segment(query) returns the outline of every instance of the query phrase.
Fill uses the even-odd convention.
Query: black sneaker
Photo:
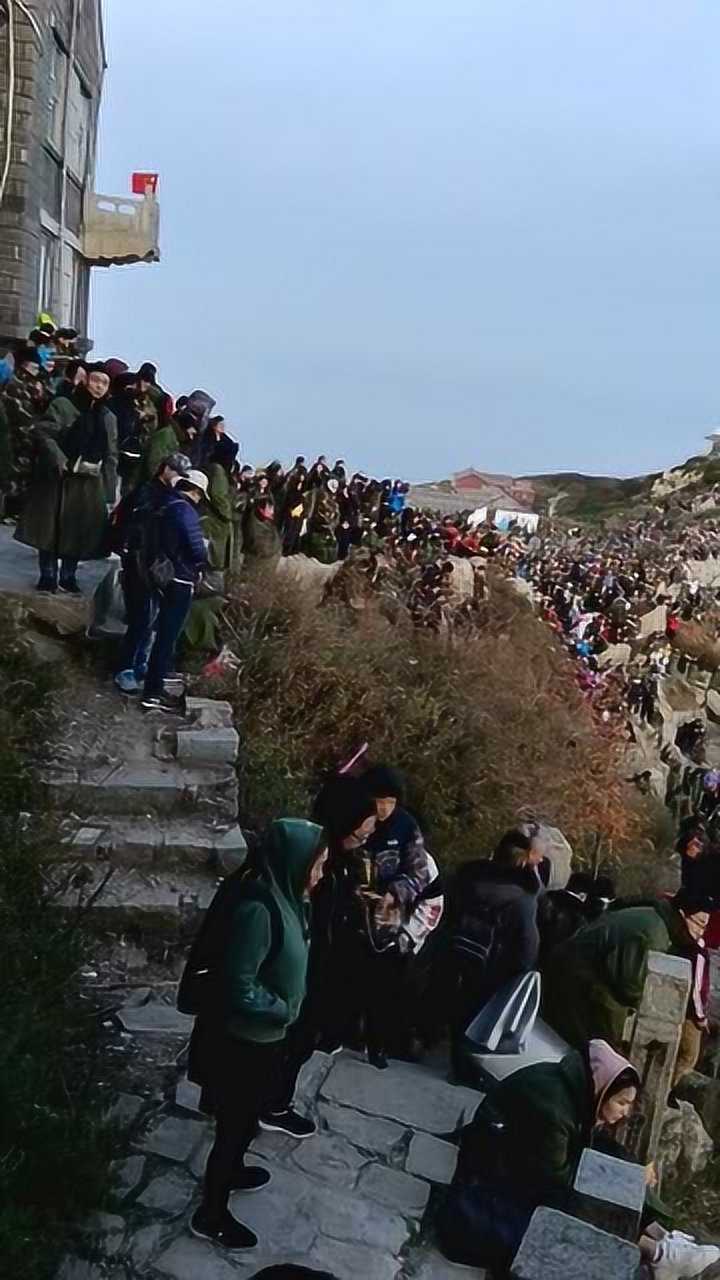
[[[75,596],[82,596],[83,593],[76,579],[72,578],[73,579],[61,580],[58,585],[61,592]]]
[[[261,1190],[270,1183],[272,1176],[269,1170],[258,1166],[245,1166],[234,1175],[231,1186],[231,1191],[246,1192],[252,1192]]]
[[[335,1056],[343,1051],[344,1046],[340,1041],[329,1039],[321,1039],[317,1046],[317,1050],[322,1053],[329,1056]]]
[[[297,1139],[303,1139],[313,1136],[317,1131],[317,1126],[313,1121],[301,1116],[290,1107],[286,1110],[278,1113],[268,1113],[259,1119],[260,1128],[267,1131],[283,1133]]]
[[[190,1231],[194,1236],[214,1242],[231,1251],[249,1250],[255,1248],[258,1243],[258,1238],[251,1230],[238,1221],[227,1211],[219,1222],[211,1220],[201,1206],[194,1214],[190,1221]]]
[[[388,1068],[388,1061],[386,1055],[381,1052],[368,1052],[368,1056],[367,1054],[369,1064],[379,1070],[384,1070]]]
[[[40,579],[36,585],[36,589],[38,592],[50,594],[56,594],[57,590],[57,584],[51,579],[40,578]]]

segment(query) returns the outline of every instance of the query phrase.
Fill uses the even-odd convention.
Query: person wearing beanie
[[[85,384],[87,377],[85,365],[83,361],[77,358],[67,360],[57,368],[54,377],[50,382],[56,397],[67,398],[72,396],[76,388]],[[108,400],[108,404],[112,411],[115,412],[112,396]]]
[[[113,382],[118,378],[129,372],[129,367],[127,363],[119,358],[114,357],[107,359],[104,363],[104,367],[106,372]]]
[[[78,562],[105,558],[107,554],[108,510],[114,507],[117,497],[117,421],[107,402],[111,382],[103,364],[85,364],[86,379],[70,396],[53,400],[43,418],[35,424],[33,435],[35,448],[32,481],[15,534],[17,540],[38,550],[40,576],[37,586],[38,591],[54,593],[59,589],[74,596],[82,594],[76,576]]]
[[[161,429],[167,426],[173,414],[173,400],[169,393],[159,384],[157,366],[153,363],[146,360],[140,367],[135,377],[138,396],[141,402],[145,403],[146,415],[148,422],[156,425],[157,429]]]
[[[711,899],[682,889],[672,900],[654,899],[625,902],[618,900],[598,919],[555,948],[543,972],[543,1015],[552,1027],[571,1045],[580,1048],[590,1039],[598,1037],[620,1047],[628,1014],[639,1007],[645,984],[648,954],[651,950],[679,955],[702,939],[710,919]]]
[[[144,389],[154,401],[157,412],[157,423],[143,447],[140,468],[140,481],[152,479],[164,457],[175,451],[186,453],[195,465],[201,435],[205,428],[208,417],[216,401],[206,393],[198,391],[178,399],[173,415],[171,408],[171,398],[152,384],[143,382]],[[158,400],[156,391],[165,397],[162,401]]]
[[[294,1111],[293,1100],[300,1070],[316,1049],[329,1053],[339,1053],[349,1032],[354,1005],[347,1000],[357,969],[358,934],[363,918],[360,896],[366,879],[365,845],[376,824],[375,800],[357,779],[335,775],[322,786],[313,806],[312,819],[324,829],[328,852],[323,877],[312,893],[311,944],[307,993],[300,1017],[288,1037],[281,1081],[275,1097],[260,1119],[260,1128],[287,1134],[297,1139],[309,1137],[316,1132],[316,1124]]]
[[[440,1212],[437,1225],[441,1249],[450,1261],[468,1266],[504,1270],[510,1266],[535,1209],[541,1205],[572,1213],[573,1186],[582,1152],[590,1147],[611,1156],[629,1159],[613,1134],[634,1110],[640,1090],[640,1076],[630,1061],[599,1037],[555,1062],[545,1062],[521,1068],[505,1078],[479,1106],[473,1121],[462,1131],[457,1169],[450,1193]],[[654,1280],[676,1280],[697,1275],[720,1258],[720,1248],[698,1245],[692,1237],[672,1230],[668,1210],[652,1192],[658,1176],[653,1165],[644,1170],[647,1190],[638,1246]]]
[[[404,807],[404,780],[395,768],[377,764],[362,775],[361,782],[375,800],[377,820],[375,829],[366,845],[371,861],[370,873],[372,897],[369,903],[367,942],[362,959],[364,970],[356,987],[362,998],[362,1012],[369,1062],[381,1069],[386,1067],[388,1053],[409,1054],[413,1012],[409,981],[413,955],[420,940],[410,927],[413,916],[431,882],[435,883],[433,899],[442,898],[437,868],[426,850],[423,836],[416,821]],[[439,923],[442,907],[435,923]]]

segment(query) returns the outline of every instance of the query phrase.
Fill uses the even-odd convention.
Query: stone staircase
[[[63,855],[57,867],[61,906],[89,906],[99,932],[129,933],[140,946],[152,936],[171,939],[194,928],[198,912],[206,908],[216,888],[218,876],[242,866],[248,847],[237,823],[238,791],[236,765],[239,743],[229,702],[188,697],[185,717],[169,717],[162,713],[143,715],[136,705],[119,703],[113,694],[99,693],[91,710],[89,730],[82,720],[70,720],[56,762],[45,771],[42,779],[51,805],[62,815]]]
[[[232,1280],[256,1276],[264,1267],[302,1264],[345,1280],[484,1280],[484,1270],[452,1265],[437,1252],[428,1225],[434,1200],[452,1180],[457,1158],[457,1132],[474,1115],[483,1095],[447,1083],[444,1062],[421,1067],[395,1062],[382,1073],[347,1051],[335,1059],[317,1052],[300,1073],[297,1104],[317,1121],[318,1134],[302,1143],[278,1133],[261,1132],[251,1146],[250,1163],[265,1165],[273,1175],[270,1185],[259,1195],[233,1197],[232,1208],[259,1236],[259,1247],[250,1254],[230,1255],[190,1235],[187,1220],[200,1198],[200,1185],[214,1128],[196,1109],[198,1089],[182,1079],[173,1095],[161,1103],[130,1096],[116,1102],[114,1112],[126,1134],[127,1156],[117,1161],[113,1213],[98,1214],[88,1225],[86,1249],[96,1261],[66,1257],[58,1280],[197,1280]],[[136,1034],[157,1029],[133,1025]]]

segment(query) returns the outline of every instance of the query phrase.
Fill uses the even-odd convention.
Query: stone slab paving
[[[117,1200],[122,1201],[134,1191],[142,1183],[146,1162],[145,1157],[138,1155],[134,1155],[113,1163],[112,1172],[115,1188],[115,1195]]]
[[[407,1172],[435,1183],[449,1185],[452,1181],[458,1160],[458,1149],[456,1145],[443,1141],[424,1133],[416,1133],[412,1138],[405,1167]]]
[[[434,1249],[424,1222],[434,1198],[451,1179],[457,1149],[451,1138],[480,1102],[481,1094],[446,1083],[439,1070],[396,1063],[380,1073],[349,1052],[333,1059],[318,1052],[304,1068],[298,1087],[298,1107],[317,1120],[318,1135],[301,1142],[281,1134],[261,1132],[251,1146],[250,1161],[270,1168],[273,1181],[260,1194],[232,1196],[231,1210],[258,1234],[260,1247],[248,1254],[230,1255],[190,1235],[187,1219],[200,1198],[200,1182],[212,1137],[212,1125],[191,1109],[197,1100],[194,1090],[181,1082],[177,1094],[182,1106],[169,1102],[157,1109],[133,1142],[133,1151],[118,1152],[116,1213],[95,1219],[95,1242],[100,1240],[104,1258],[99,1271],[82,1271],[82,1259],[67,1259],[64,1280],[76,1280],[71,1267],[77,1265],[78,1280],[113,1280],[119,1267],[124,1280],[239,1280],[272,1265],[294,1263],[328,1271],[339,1280],[466,1280],[483,1280],[482,1272],[451,1266]]]
[[[490,1274],[479,1268],[473,1268],[450,1263],[435,1248],[427,1248],[411,1253],[408,1263],[408,1273],[412,1276],[412,1280],[490,1280]],[[546,1280],[554,1280],[549,1275]]]
[[[381,1116],[404,1124],[408,1127],[435,1134],[450,1134],[471,1118],[478,1105],[479,1095],[473,1090],[448,1084],[429,1075],[419,1066],[394,1062],[392,1071],[380,1072],[361,1060],[343,1056],[334,1066],[322,1087],[322,1095],[330,1100],[374,1116]]]

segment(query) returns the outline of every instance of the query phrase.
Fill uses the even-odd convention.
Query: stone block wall
[[[10,172],[3,202],[0,206],[0,337],[22,336],[32,324],[37,308],[39,257],[39,212],[42,183],[42,170],[38,151],[36,119],[41,55],[40,42],[23,14],[18,9],[15,29],[16,87]],[[4,163],[8,107],[8,18],[3,15],[0,36],[0,166]]]
[[[64,45],[69,48],[73,0],[55,0],[51,7],[46,0],[27,0],[41,33],[39,37],[25,14],[15,7],[15,87],[11,165],[0,212],[0,344],[26,335],[35,322],[39,302],[42,241],[41,209],[54,202],[48,199],[48,163],[56,165],[60,157],[51,160],[45,147],[48,104],[51,87],[49,77],[53,19]],[[81,5],[75,62],[97,106],[99,102],[104,66],[104,48],[97,0]],[[5,160],[4,140],[8,116],[9,59],[8,54],[9,31],[7,15],[0,13],[0,170]],[[95,138],[90,141],[89,173],[94,169]],[[86,313],[86,299],[79,300],[78,313]],[[93,132],[97,124],[97,110],[93,116]],[[57,217],[58,208],[47,210]]]

